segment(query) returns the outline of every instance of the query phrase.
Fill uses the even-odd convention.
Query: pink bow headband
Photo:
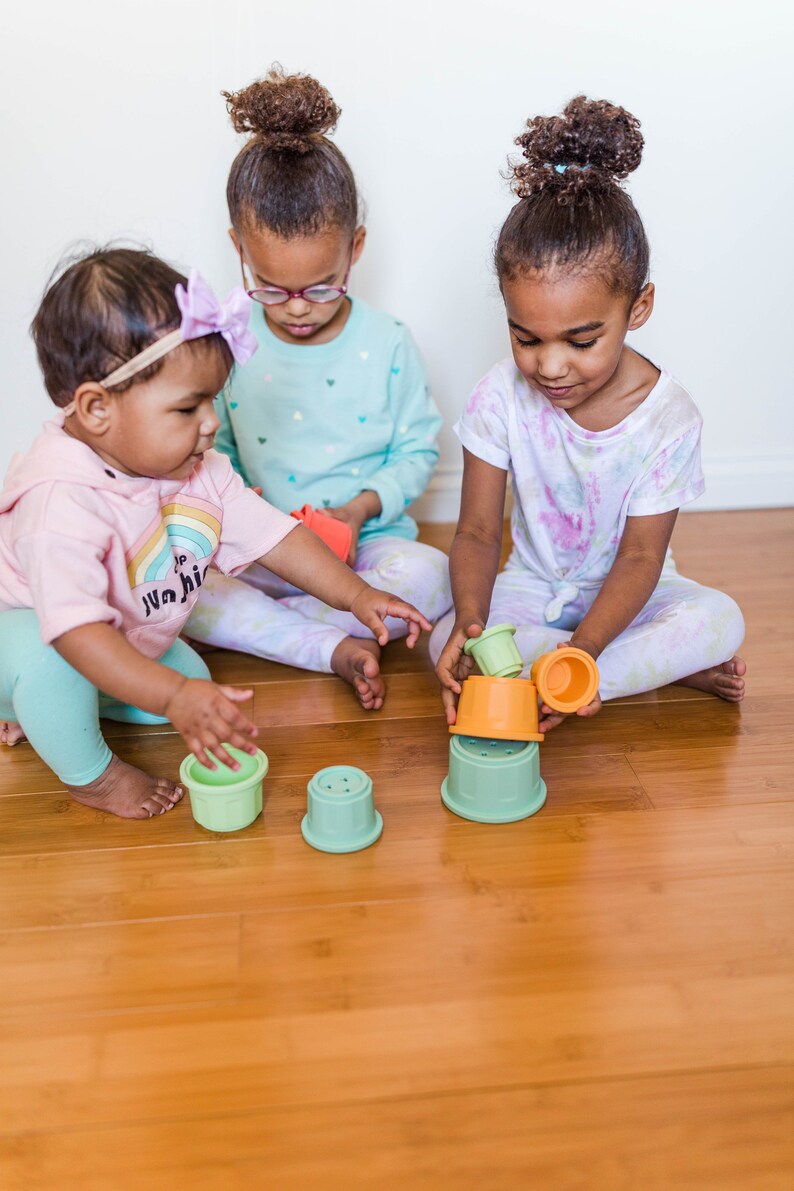
[[[99,382],[106,388],[123,382],[161,358],[181,343],[219,332],[228,345],[236,362],[242,365],[250,359],[258,347],[257,339],[248,327],[250,299],[242,286],[232,290],[224,302],[220,302],[195,268],[190,274],[186,288],[179,284],[175,288],[175,296],[183,319],[178,329],[167,334],[118,367]],[[75,404],[72,400],[63,410],[65,418],[74,412]]]

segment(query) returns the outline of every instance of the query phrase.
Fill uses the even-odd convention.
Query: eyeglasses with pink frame
[[[275,306],[284,304],[293,298],[302,298],[311,304],[326,304],[337,300],[347,294],[349,278],[352,268],[352,261],[354,246],[351,245],[350,258],[342,286],[316,285],[295,292],[279,287],[270,286],[248,289],[246,284],[245,263],[242,249],[238,249],[240,257],[243,286],[251,299],[265,306]]]

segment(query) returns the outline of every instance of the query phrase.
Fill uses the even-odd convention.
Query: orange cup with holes
[[[450,726],[449,733],[469,737],[543,742],[544,736],[538,732],[538,691],[533,683],[522,679],[474,675],[463,681],[458,704],[456,723]]]
[[[335,517],[318,512],[311,505],[304,505],[300,510],[291,512],[291,516],[304,524],[326,543],[329,547],[341,560],[346,562],[349,554],[352,540],[352,531],[349,525]]]
[[[573,713],[591,703],[598,691],[600,678],[597,664],[590,655],[574,647],[565,647],[540,655],[531,668],[531,681],[536,687],[542,701],[553,710],[567,714]]]

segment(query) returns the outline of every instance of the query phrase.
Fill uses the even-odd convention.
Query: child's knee
[[[421,588],[424,605],[420,610],[433,622],[446,614],[452,607],[452,596],[449,573],[449,561],[447,555],[435,548],[427,547],[427,552],[422,559],[422,579]]]
[[[721,644],[725,656],[718,659],[722,661],[727,660],[735,654],[742,644],[745,634],[745,625],[742,613],[737,603],[726,593],[713,589],[708,589],[709,593],[708,605],[710,626],[714,635]]]
[[[412,601],[429,620],[435,621],[450,609],[452,602],[447,555],[435,548],[413,543],[410,552],[398,547],[391,550],[379,560],[375,568],[379,584],[403,598]]]
[[[188,679],[211,679],[211,673],[207,664],[197,651],[187,642],[179,638],[160,659],[161,663],[178,672]]]
[[[455,620],[454,610],[441,617],[432,631],[429,640],[429,652],[432,663],[436,666],[442,651],[451,633]]]

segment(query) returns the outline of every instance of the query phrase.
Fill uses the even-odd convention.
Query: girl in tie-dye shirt
[[[456,428],[465,452],[461,515],[450,558],[455,609],[437,625],[430,642],[449,722],[454,723],[456,697],[472,663],[462,652],[463,643],[492,623],[513,622],[527,674],[537,656],[561,643],[573,644],[599,660],[601,694],[578,714],[594,715],[602,701],[679,681],[735,702],[743,698],[745,663],[733,654],[743,639],[743,617],[731,597],[678,575],[668,547],[679,508],[704,490],[700,461],[701,416],[688,393],[670,374],[625,345],[626,333],[644,325],[653,310],[654,286],[648,279],[649,249],[639,214],[619,183],[639,164],[643,143],[638,121],[622,108],[577,97],[559,117],[531,119],[519,140],[525,161],[514,167],[514,188],[519,197],[502,228],[496,248],[496,265],[510,330],[512,357],[496,365],[477,385]],[[504,572],[497,575],[508,472],[513,487],[512,552]],[[540,731],[554,727],[563,717],[544,706]]]

